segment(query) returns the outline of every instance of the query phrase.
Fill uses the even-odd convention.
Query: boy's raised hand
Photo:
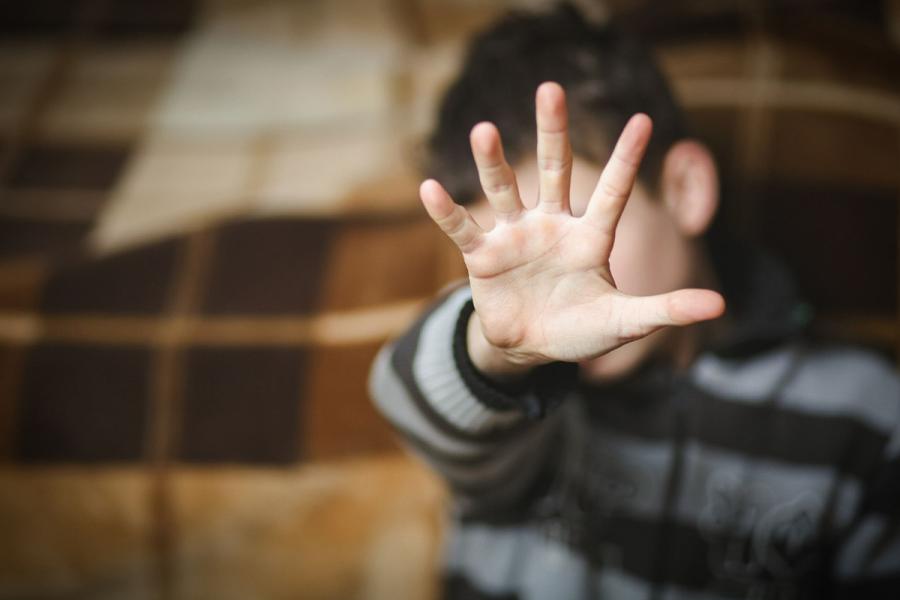
[[[724,308],[721,295],[709,290],[685,289],[649,297],[629,296],[617,290],[609,265],[616,227],[632,189],[653,126],[647,115],[634,115],[624,129],[590,199],[583,217],[573,217],[568,204],[572,162],[564,92],[557,83],[544,83],[537,89],[536,106],[539,197],[536,207],[529,209],[522,204],[512,167],[504,159],[499,133],[492,123],[480,123],[471,132],[471,145],[483,190],[495,214],[495,226],[489,231],[482,230],[464,207],[457,205],[439,183],[429,179],[421,185],[420,196],[429,215],[461,250],[468,272],[476,311],[470,324],[468,346],[474,363],[483,371],[500,375],[522,371],[551,361],[580,361],[593,358],[669,325],[685,325],[719,316]]]

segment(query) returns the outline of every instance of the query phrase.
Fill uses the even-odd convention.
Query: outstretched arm
[[[719,294],[709,290],[685,289],[648,297],[628,296],[617,289],[608,263],[615,240],[616,227],[631,191],[653,126],[647,115],[637,114],[626,125],[588,203],[585,215],[573,217],[568,203],[572,161],[564,93],[559,85],[545,82],[537,91],[536,106],[539,197],[533,208],[526,208],[519,194],[513,170],[504,157],[499,133],[492,123],[479,123],[471,133],[472,149],[484,193],[494,213],[495,226],[487,232],[478,225],[465,208],[455,203],[440,184],[432,179],[421,184],[421,198],[429,215],[459,248],[467,266],[475,309],[469,328],[469,352],[477,367],[487,374],[500,376],[521,372],[552,361],[576,362],[597,357],[666,326],[685,325],[721,316],[725,303]]]
[[[369,385],[376,404],[412,447],[446,479],[466,512],[508,511],[534,499],[546,468],[551,467],[561,446],[559,413],[543,419],[525,418],[543,415],[544,407],[562,399],[561,380],[575,378],[571,363],[598,356],[668,325],[684,325],[720,315],[724,300],[709,290],[683,290],[652,297],[630,297],[617,289],[608,265],[617,224],[631,190],[652,128],[648,116],[636,115],[626,127],[582,217],[573,217],[568,204],[572,161],[563,90],[556,84],[543,84],[537,92],[536,110],[540,196],[534,208],[527,208],[520,197],[513,172],[503,155],[499,134],[493,124],[481,123],[472,130],[471,144],[484,192],[495,214],[496,226],[487,232],[432,179],[421,184],[421,198],[430,216],[460,249],[468,269],[470,284],[444,297],[397,341],[383,348],[373,368]],[[502,379],[528,372],[526,392],[502,398],[512,384],[490,387]]]

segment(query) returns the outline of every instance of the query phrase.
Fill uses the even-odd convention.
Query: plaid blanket
[[[405,327],[429,296],[465,273],[455,251],[420,213],[416,199],[415,153],[442,87],[454,70],[464,36],[506,7],[507,3],[423,2],[118,2],[19,2],[0,19],[4,50],[0,55],[0,529],[0,597],[427,597],[435,591],[431,568],[439,545],[442,488],[429,474],[400,455],[392,434],[368,402],[365,377],[377,347]],[[885,10],[832,2],[833,10],[814,20],[727,10],[719,3],[693,3],[693,14],[665,7],[663,17],[612,4],[655,44],[698,135],[714,148],[725,180],[725,218],[739,231],[780,251],[818,309],[820,328],[900,357],[897,230],[900,183],[900,55],[879,31]]]

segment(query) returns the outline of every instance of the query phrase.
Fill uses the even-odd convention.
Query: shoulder
[[[730,360],[707,354],[698,360],[692,374],[698,386],[723,398],[746,402],[759,402],[775,397],[783,408],[816,415],[848,418],[860,422],[889,435],[900,426],[900,377],[891,363],[872,351],[842,344],[789,344],[746,358]]]
[[[808,346],[804,352],[800,365],[789,389],[798,394],[812,394],[837,403],[842,399],[856,399],[873,394],[882,395],[893,401],[888,404],[900,404],[900,378],[894,366],[883,357],[872,351],[847,345],[830,344],[817,346]]]
[[[895,368],[884,358],[871,351],[847,345],[830,344],[810,348],[805,354],[796,373],[785,387],[784,396],[789,403],[822,413],[831,413],[856,419],[889,435],[900,426],[900,378]]]

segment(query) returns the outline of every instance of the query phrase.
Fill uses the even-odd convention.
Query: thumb
[[[704,289],[683,289],[663,294],[643,297],[624,297],[623,302],[626,306],[622,313],[626,318],[622,319],[622,336],[627,339],[636,339],[647,335],[663,327],[670,326],[683,326],[720,317],[725,311],[725,300],[718,292]]]

